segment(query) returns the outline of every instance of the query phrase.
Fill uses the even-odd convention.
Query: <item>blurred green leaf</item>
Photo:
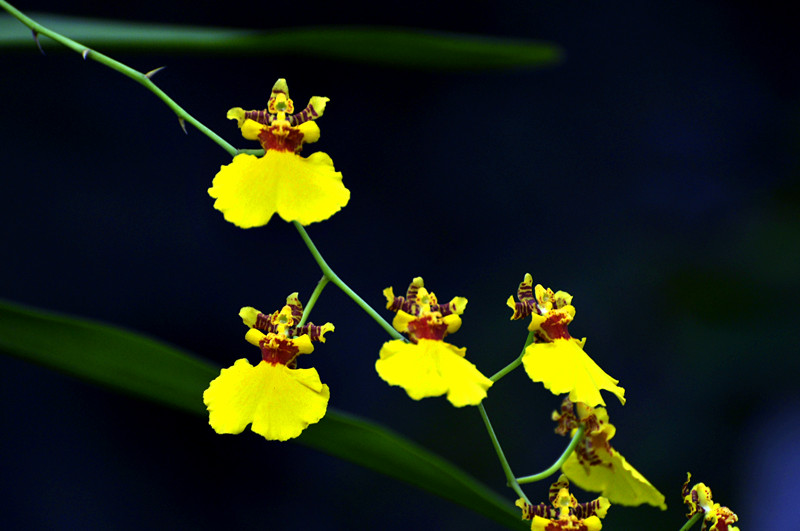
[[[219,369],[211,364],[168,345],[125,330],[91,321],[65,317],[26,308],[0,301],[0,352],[14,356],[119,391],[160,403],[205,417],[206,413],[201,396],[209,382],[219,374]],[[518,513],[510,504],[455,466],[418,445],[376,424],[329,408],[323,420],[307,429],[296,442],[399,479],[464,506],[513,529],[524,529]]]
[[[562,56],[561,48],[551,43],[388,27],[316,27],[258,30],[194,27],[80,18],[34,13],[30,17],[44,26],[84,45],[103,51],[115,50],[165,52],[200,52],[231,55],[271,55],[288,54],[321,57],[406,68],[460,70],[474,70],[542,66],[559,62]],[[0,48],[35,48],[29,29],[9,15],[0,15]],[[40,35],[41,44],[49,51],[49,39]]]

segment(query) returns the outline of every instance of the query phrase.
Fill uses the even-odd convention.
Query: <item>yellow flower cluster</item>
[[[649,504],[666,510],[665,497],[609,444],[617,429],[610,423],[601,391],[612,392],[624,405],[626,393],[617,380],[604,372],[584,350],[586,339],[574,339],[567,330],[576,313],[571,294],[535,285],[529,273],[517,288],[517,300],[510,296],[506,304],[513,310],[512,320],[530,317],[529,340],[521,357],[496,375],[496,380],[521,362],[528,376],[556,395],[567,394],[560,411],[552,414],[559,434],[575,436],[580,429],[583,437],[561,467],[563,474],[550,488],[549,504],[530,505],[524,500],[516,501],[534,531],[599,531],[611,502],[623,505]],[[258,140],[266,152],[260,157],[240,153],[216,175],[209,192],[225,219],[243,228],[265,225],[276,212],[282,219],[306,225],[329,218],[348,203],[350,194],[327,154],[317,152],[306,158],[299,156],[304,144],[318,141],[319,129],[314,121],[324,113],[328,98],[312,97],[307,107],[296,114],[285,80],[277,80],[265,110],[247,111],[237,107],[228,111],[228,118],[235,119],[245,139]],[[262,360],[255,366],[240,358],[211,382],[203,397],[209,412],[209,423],[217,433],[241,433],[249,423],[252,430],[270,440],[290,440],[325,416],[330,394],[314,368],[297,369],[297,356],[313,352],[312,341],[325,342],[324,334],[334,329],[333,324],[302,326],[303,308],[294,292],[281,310],[266,315],[250,307],[242,308],[240,316],[249,329],[244,339],[261,349]],[[425,288],[422,277],[415,277],[403,296],[395,296],[392,287],[385,288],[386,308],[396,313],[391,326],[408,338],[384,342],[375,365],[378,375],[390,385],[402,387],[413,400],[444,395],[453,406],[480,405],[493,383],[465,358],[466,350],[445,342],[445,338],[459,330],[468,299],[458,296],[443,304]],[[693,514],[702,510],[713,531],[739,531],[730,525],[738,518],[727,508],[711,503],[710,492],[702,483],[688,490],[688,478],[683,494]],[[570,480],[583,489],[601,493],[599,499],[581,505],[569,491]]]

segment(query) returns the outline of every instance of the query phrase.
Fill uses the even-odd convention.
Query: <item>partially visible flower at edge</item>
[[[691,473],[687,473],[687,478],[682,488],[682,494],[684,502],[688,506],[689,510],[686,516],[690,518],[694,515],[701,512],[705,513],[704,521],[700,531],[739,531],[739,527],[731,524],[738,522],[738,516],[729,508],[713,502],[710,488],[702,483],[695,484],[693,487],[689,488]]]
[[[445,336],[458,330],[462,324],[459,315],[464,311],[468,299],[456,296],[448,304],[438,304],[436,296],[425,289],[423,279],[417,276],[409,286],[405,297],[395,297],[391,286],[383,291],[387,299],[387,309],[397,312],[392,324],[397,331],[407,334],[410,342],[395,340],[384,343],[375,366],[380,377],[389,384],[403,387],[411,398],[415,400],[447,394],[447,399],[455,406],[478,405],[486,396],[486,392],[493,382],[480,373],[475,365],[465,359],[466,348],[458,348],[442,340]]]
[[[209,412],[209,423],[216,432],[222,434],[239,434],[252,422],[251,430],[270,440],[284,441],[299,436],[306,427],[321,420],[325,414],[330,395],[328,385],[322,384],[315,368],[298,369],[296,358],[301,354],[307,354],[313,351],[312,341],[325,342],[324,334],[335,330],[331,322],[321,326],[310,324],[299,327],[295,325],[302,317],[302,307],[296,292],[287,297],[287,304],[280,310],[268,315],[249,307],[241,308],[240,316],[249,328],[245,340],[261,349],[262,360],[254,367],[246,359],[238,359],[231,368],[222,369],[219,376],[213,380],[203,394],[203,400]]]
[[[550,486],[549,497],[550,505],[543,503],[536,505],[531,505],[518,498],[515,505],[523,510],[522,519],[527,520],[532,520],[531,531],[598,531],[603,527],[600,519],[605,517],[610,506],[609,500],[602,496],[590,502],[578,503],[575,497],[569,491],[569,481],[565,475],[561,475],[558,480]]]
[[[535,341],[527,347],[522,362],[529,377],[535,382],[540,382],[555,395],[569,393],[569,398],[574,402],[582,402],[590,406],[605,405],[599,390],[611,391],[624,404],[624,389],[616,385],[619,381],[606,374],[583,350],[586,340],[578,341],[569,334],[568,327],[575,314],[575,309],[571,304],[572,296],[563,291],[554,292],[539,285],[534,288],[531,275],[527,273],[517,289],[519,302],[515,303],[512,295],[506,303],[514,311],[511,321],[531,316],[532,320],[528,328],[535,333]]]
[[[665,497],[651,483],[626,461],[624,457],[608,443],[615,436],[616,428],[609,421],[607,411],[601,407],[593,408],[582,403],[574,404],[566,397],[562,404],[560,412],[553,412],[552,419],[559,423],[555,433],[572,436],[581,424],[586,426],[585,436],[562,466],[562,472],[574,483],[584,490],[598,492],[615,504],[630,506],[637,506],[645,503],[666,510]]]
[[[243,136],[250,140],[259,140],[266,153],[262,157],[246,154],[236,155],[230,164],[222,166],[207,193],[215,199],[214,207],[222,212],[226,220],[242,228],[248,228],[266,225],[275,212],[286,221],[297,221],[304,225],[327,219],[348,203],[351,193],[342,183],[342,174],[335,171],[331,158],[323,152],[316,152],[306,158],[299,156],[303,144],[316,142],[321,134],[314,120],[322,116],[329,99],[317,96],[312,97],[307,107],[294,115],[294,105],[288,94],[288,87],[284,79],[279,79],[274,86],[266,109],[258,111],[245,111],[239,107],[228,110],[227,117],[236,120]]]

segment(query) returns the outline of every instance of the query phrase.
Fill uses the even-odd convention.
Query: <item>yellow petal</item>
[[[266,126],[254,120],[250,119],[245,119],[240,125],[241,133],[244,138],[250,140],[258,140],[258,135]]]
[[[244,324],[249,327],[254,327],[257,320],[257,317],[260,312],[256,309],[252,307],[244,307],[240,309],[239,315],[242,319]]]
[[[243,123],[245,119],[245,111],[240,107],[236,107],[228,110],[226,116],[228,119],[237,120],[237,125],[241,128]]]
[[[593,515],[581,521],[585,527],[586,525],[586,531],[600,531],[602,527],[602,522],[597,516]]]
[[[553,521],[544,518],[537,515],[534,515],[532,519],[531,526],[531,531],[545,531],[549,528],[552,529]]]
[[[293,153],[270,150],[261,158],[246,154],[237,155],[229,165],[223,166],[214,179],[208,194],[216,199],[214,207],[222,212],[226,220],[242,228],[247,228],[265,225],[275,213],[287,221],[297,221],[304,225],[327,219],[348,203],[351,192],[341,183],[342,174],[335,171],[330,157],[324,153],[317,152],[305,159]]]
[[[462,321],[459,315],[454,313],[445,316],[441,319],[443,323],[447,325],[447,334],[452,334],[459,330],[462,324]]]
[[[313,143],[318,141],[320,137],[320,130],[318,125],[313,121],[309,121],[301,124],[296,127],[303,133],[303,143]]]
[[[568,393],[571,402],[582,402],[590,406],[606,405],[598,390],[602,389],[614,393],[623,405],[625,402],[624,389],[616,385],[618,381],[607,374],[586,354],[574,340],[557,339],[550,343],[535,343],[528,346],[522,360],[527,373],[534,382],[540,382],[555,395]]]
[[[576,485],[585,490],[600,493],[614,504],[630,506],[637,506],[645,503],[666,510],[665,497],[651,483],[626,461],[623,456],[613,449],[611,455],[604,447],[598,447],[594,449],[601,462],[596,465],[591,465],[588,470],[581,464],[574,452],[562,466],[562,472]]]
[[[393,320],[392,325],[396,330],[402,333],[408,331],[408,325],[410,322],[418,319],[418,317],[414,315],[407,313],[402,310],[398,310]]]
[[[416,400],[447,394],[447,399],[456,407],[479,404],[486,395],[486,391],[493,384],[473,364],[464,358],[465,348],[460,349],[443,341],[420,339],[417,344],[395,340],[385,343],[380,352],[380,358],[376,363],[376,369],[381,378],[391,385],[402,386],[411,398]]]
[[[314,96],[309,100],[309,105],[313,108],[315,113],[317,114],[316,119],[323,115],[325,109],[327,104],[330,100],[326,97]]]
[[[310,424],[318,422],[325,414],[329,398],[329,387],[321,383],[316,369],[290,369],[283,365],[273,365],[262,361],[254,367],[245,359],[239,359],[230,368],[221,370],[220,376],[211,382],[203,397],[209,412],[209,423],[216,433],[240,434],[252,421],[252,430],[268,439],[284,441],[296,437]]]

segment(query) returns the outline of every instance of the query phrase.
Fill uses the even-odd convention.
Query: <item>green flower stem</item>
[[[302,225],[296,221],[292,222],[322,271],[324,276],[329,279],[332,283],[338,287],[369,315],[394,338],[405,341],[405,338],[398,332],[358,295],[337,276],[326,262],[319,252]]]
[[[304,326],[307,321],[311,311],[325,286],[328,284],[329,280],[327,276],[323,275],[319,281],[309,300],[304,309],[302,317],[297,326],[300,327]]]
[[[530,504],[530,501],[522,490],[513,473],[500,445],[499,441],[496,436],[488,416],[482,403],[477,406],[482,418],[504,472],[507,479],[507,484],[514,490],[517,495],[523,499],[526,503]]]
[[[703,518],[705,513],[701,511],[695,514],[683,525],[679,531],[687,531],[696,523]]]
[[[265,155],[265,150],[263,149],[239,149],[237,153],[240,154],[248,154],[253,155],[259,157],[261,157]]]
[[[525,353],[526,348],[533,342],[535,337],[534,332],[530,331],[528,335],[526,341],[518,358],[502,369],[489,378],[492,382],[496,382],[505,376],[517,367],[522,363],[522,359]]]
[[[28,17],[5,1],[0,0],[1,7],[33,31],[35,37],[39,35],[44,35],[58,42],[64,46],[82,55],[84,59],[92,59],[112,69],[117,71],[143,85],[165,103],[178,117],[182,127],[184,127],[184,122],[188,122],[228,152],[231,156],[235,156],[239,151],[189,114],[151,81],[151,77],[158,69],[154,70],[147,74],[142,73],[123,64],[103,54],[89,48],[41,25]]]
[[[583,437],[585,430],[585,425],[580,425],[574,436],[565,450],[555,463],[545,470],[539,473],[533,475],[517,478],[518,483],[523,484],[535,482],[545,479],[557,472],[572,453]]]

